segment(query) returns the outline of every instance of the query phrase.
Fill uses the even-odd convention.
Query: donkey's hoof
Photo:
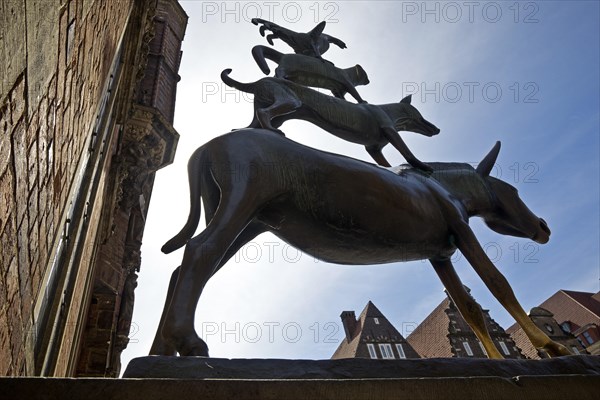
[[[178,352],[180,356],[198,356],[209,357],[209,353],[207,344],[202,340],[196,337],[194,340],[186,340],[187,343],[183,343],[179,348],[178,346]]]
[[[158,342],[155,340],[150,350],[149,355],[173,356],[177,354],[176,348],[173,346],[163,341]]]

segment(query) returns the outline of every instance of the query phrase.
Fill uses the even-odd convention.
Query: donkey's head
[[[549,241],[550,231],[546,222],[534,214],[519,197],[517,189],[511,185],[489,175],[498,156],[500,148],[500,141],[494,147],[478,166],[476,170],[484,179],[492,197],[492,201],[493,205],[492,209],[482,215],[484,221],[488,227],[501,234],[527,238],[542,244]]]

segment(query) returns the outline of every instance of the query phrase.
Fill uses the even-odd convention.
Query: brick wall
[[[565,346],[574,354],[586,354],[586,350],[573,334],[563,331],[559,324],[555,319],[553,313],[541,307],[535,307],[530,310],[529,316],[536,326],[546,334],[552,340]],[[524,355],[528,358],[534,359],[549,358],[549,356],[542,350],[535,348],[527,336],[525,332],[518,324],[515,324],[507,330],[513,339],[522,350]]]
[[[136,86],[133,106],[123,127],[120,146],[113,162],[116,167],[115,176],[114,208],[106,208],[106,220],[110,221],[110,233],[97,248],[93,286],[89,316],[83,333],[81,350],[75,375],[80,376],[119,376],[120,367],[120,355],[129,342],[135,288],[141,264],[141,246],[146,213],[154,181],[154,171],[172,162],[178,136],[172,127],[181,45],[187,23],[187,16],[179,4],[172,0],[159,0],[156,5],[156,13],[151,22],[152,27],[149,34],[147,61],[141,78]],[[168,35],[171,39],[165,40]]]
[[[445,311],[448,316],[450,324],[448,330],[448,338],[452,346],[452,352],[454,357],[471,357],[486,358],[487,354],[474,332],[464,319],[450,298],[449,306]],[[511,358],[516,359],[523,358],[523,354],[510,336],[490,315],[488,310],[482,310],[486,326],[491,338],[499,352],[506,358]],[[473,355],[468,355],[464,345],[465,341],[468,344]],[[504,343],[505,348],[508,353],[507,355],[499,343]]]
[[[13,0],[0,3],[1,55],[3,60],[0,99],[0,360],[0,375],[21,375],[34,373],[35,315],[34,307],[44,292],[45,277],[52,263],[78,183],[77,178],[88,149],[110,71],[133,6],[134,0],[91,1],[73,0],[28,2]],[[66,329],[74,329],[75,325],[66,324]],[[93,256],[83,253],[83,259]]]

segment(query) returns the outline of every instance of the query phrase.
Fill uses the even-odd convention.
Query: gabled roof
[[[600,318],[600,290],[598,293],[580,292],[578,291],[562,290],[564,293],[592,313],[597,317]]]
[[[448,295],[421,323],[407,338],[408,343],[424,358],[451,357],[485,357],[486,355],[481,344],[472,329],[464,319],[457,308]],[[506,357],[511,358],[521,358],[522,354],[502,327],[491,318],[488,310],[482,309],[486,326],[490,335],[498,349],[503,341],[507,350]],[[470,346],[468,351],[465,346],[466,342]]]
[[[539,306],[546,309],[554,314],[554,318],[560,323],[565,321],[569,321],[579,327],[583,326],[589,323],[593,323],[600,326],[600,292],[596,293],[583,292],[567,290],[560,290],[543,302]]]
[[[345,336],[340,344],[332,356],[331,359],[352,358],[369,358],[369,354],[365,343],[403,343],[407,357],[412,358],[420,357],[408,344],[404,338],[400,333],[388,320],[378,308],[370,301],[369,301],[358,317],[356,326],[353,338],[349,343]],[[374,321],[376,317],[378,324]]]
[[[424,358],[441,357],[453,357],[452,347],[448,338],[450,320],[445,310],[450,307],[450,300],[446,297],[407,338],[408,343]]]

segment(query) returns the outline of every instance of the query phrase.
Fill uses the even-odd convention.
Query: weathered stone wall
[[[70,0],[50,1],[6,0],[0,3],[0,70],[2,78],[0,94],[0,375],[25,375],[34,373],[33,337],[37,331],[34,307],[45,291],[45,282],[60,240],[65,230],[70,207],[78,185],[83,160],[88,154],[94,128],[111,70],[135,0]],[[69,294],[72,302],[83,301],[84,281],[81,286],[75,285],[74,292]],[[91,210],[85,217],[90,225],[99,225],[100,214]],[[74,318],[72,323],[66,323],[63,337],[74,336],[67,331],[78,329]],[[93,256],[92,247],[79,256],[82,261]]]
[[[136,84],[133,105],[123,126],[119,150],[113,162],[115,167],[114,205],[105,209],[106,220],[110,221],[110,233],[97,248],[94,277],[89,313],[83,334],[81,350],[75,376],[117,377],[120,370],[120,354],[129,342],[134,299],[134,292],[141,263],[141,246],[146,215],[154,181],[154,171],[172,162],[179,134],[172,127],[181,48],[187,22],[187,14],[175,0],[158,0],[155,11],[147,13],[147,18],[151,17],[142,47],[147,47],[145,69]]]

